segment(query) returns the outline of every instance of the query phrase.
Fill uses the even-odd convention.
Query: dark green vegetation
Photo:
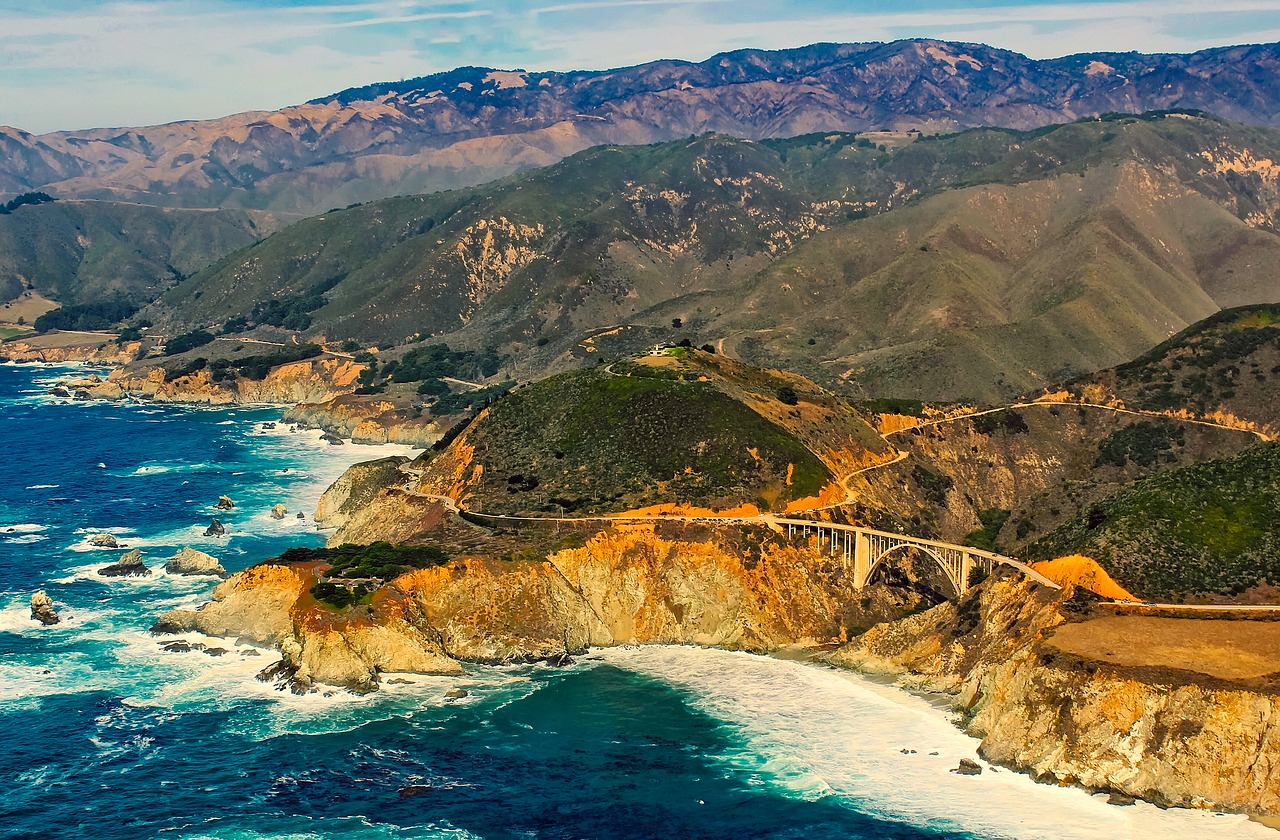
[[[1096,558],[1118,582],[1142,598],[1175,599],[1194,593],[1239,594],[1261,582],[1280,586],[1280,444],[1266,443],[1230,458],[1212,460],[1146,478],[1088,507],[1080,515],[1027,548],[1029,556],[1049,557],[1078,552]]]
[[[381,541],[366,545],[345,544],[331,548],[294,548],[281,553],[279,560],[286,563],[319,562],[327,564],[321,579],[310,591],[317,600],[342,608],[358,602],[380,585],[411,570],[446,565],[450,560],[449,554],[437,546],[400,546]]]
[[[456,348],[493,348],[515,378],[531,379],[601,357],[635,352],[658,341],[704,343],[755,364],[792,370],[865,398],[1002,401],[1133,357],[1216,308],[1268,298],[1280,263],[1280,188],[1260,171],[1229,169],[1239,157],[1280,160],[1280,136],[1208,117],[1161,112],[1020,132],[986,129],[873,146],[857,135],[832,133],[750,143],[713,135],[650,146],[592,148],[550,167],[476,188],[373,202],[309,219],[175,286],[147,315],[166,327],[250,322],[261,301],[311,301],[316,287],[337,280],[314,310],[285,307],[271,319],[365,344],[402,345],[427,336]]]
[[[138,306],[125,300],[117,300],[65,306],[39,316],[34,323],[34,327],[37,332],[45,332],[51,330],[106,330],[132,316],[138,310]]]
[[[789,500],[817,494],[832,475],[798,438],[709,383],[590,371],[562,374],[517,390],[493,405],[487,417],[467,433],[467,444],[475,448],[474,460],[484,467],[478,494],[486,512],[533,511],[579,513],[621,509],[664,502],[723,505],[749,501],[776,508]]]
[[[1012,511],[998,508],[976,510],[978,518],[982,525],[981,529],[973,531],[966,535],[964,544],[989,551],[997,551],[996,541],[1001,530],[1009,520]]]
[[[209,364],[211,380],[217,382],[231,379],[238,375],[251,380],[262,381],[274,367],[317,357],[324,351],[317,345],[309,344],[302,345],[288,346],[276,352],[239,357],[226,357],[214,360]]]
[[[979,434],[990,436],[994,433],[1001,430],[1014,434],[1026,434],[1029,429],[1022,415],[1013,409],[1007,409],[976,416],[973,420],[973,429]]]
[[[168,340],[165,345],[165,355],[171,356],[181,354],[208,344],[215,340],[215,336],[204,330],[198,330],[178,335]]]
[[[54,197],[42,192],[29,192],[17,196],[13,199],[0,205],[0,215],[6,215],[23,206],[33,206],[55,201]]]
[[[1246,306],[1223,310],[1173,336],[1131,362],[1075,382],[1072,387],[1077,390],[1095,382],[1121,398],[1129,407],[1158,411],[1189,410],[1205,416],[1220,411],[1255,421],[1264,428],[1280,425],[1280,400],[1275,399],[1275,387],[1280,384],[1280,304]]]
[[[1118,467],[1123,467],[1130,462],[1143,467],[1150,467],[1158,461],[1175,462],[1174,448],[1184,446],[1186,441],[1185,428],[1182,424],[1166,421],[1151,422],[1143,421],[1122,428],[1111,434],[1099,444],[1099,453],[1094,466],[1109,464]]]

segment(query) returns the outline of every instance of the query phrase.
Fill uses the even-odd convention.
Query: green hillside
[[[1116,580],[1142,598],[1171,599],[1199,593],[1238,594],[1260,583],[1280,586],[1280,444],[1265,443],[1231,458],[1213,460],[1146,478],[1089,507],[1081,515],[1029,547],[1028,556],[1048,557],[1079,552],[1097,558]]]
[[[0,299],[12,300],[27,287],[65,304],[87,304],[120,297],[140,305],[149,302],[178,280],[201,269],[225,255],[255,243],[278,227],[274,218],[267,214],[228,210],[207,211],[166,209],[126,203],[63,200],[20,208],[0,216]]]
[[[1090,386],[1101,386],[1107,393],[1120,397],[1127,406],[1152,411],[1173,411],[1187,409],[1205,417],[1221,411],[1273,431],[1280,428],[1280,402],[1275,399],[1275,384],[1280,381],[1280,303],[1227,309],[1189,327],[1133,361],[1073,383],[1072,389],[1081,393]]]
[[[631,366],[622,374],[603,367],[561,374],[518,389],[496,403],[459,441],[480,473],[469,486],[468,505],[474,509],[498,513],[547,512],[583,513],[621,510],[667,502],[726,507],[749,501],[767,509],[781,509],[791,500],[817,495],[832,477],[828,468],[796,435],[722,390],[721,384],[692,369],[686,376],[671,370]]]

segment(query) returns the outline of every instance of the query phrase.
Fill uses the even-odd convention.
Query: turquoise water
[[[175,837],[798,838],[1077,837],[1085,838],[1273,836],[1239,818],[1108,806],[1080,791],[1048,788],[1006,771],[966,779],[947,772],[976,747],[929,704],[890,688],[818,667],[733,653],[667,647],[594,652],[571,667],[472,668],[461,679],[411,675],[368,698],[335,693],[293,697],[253,679],[275,655],[223,640],[188,638],[227,649],[225,654],[165,653],[145,629],[166,609],[204,602],[216,581],[203,578],[102,579],[94,573],[121,553],[88,547],[88,535],[108,529],[159,572],[162,559],[187,544],[212,553],[233,571],[292,545],[319,545],[323,539],[308,519],[321,490],[351,461],[377,456],[390,449],[322,446],[313,435],[261,430],[279,411],[265,408],[204,409],[98,404],[58,404],[43,395],[49,381],[66,370],[0,364],[0,434],[8,461],[0,475],[0,769],[0,837],[119,838]],[[45,588],[67,620],[47,629],[28,619],[30,593]],[[225,539],[202,537],[220,493],[236,499]],[[277,501],[291,510],[283,522],[267,515]],[[446,703],[444,691],[461,686],[470,696]]]

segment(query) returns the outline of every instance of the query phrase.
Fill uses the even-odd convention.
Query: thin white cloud
[[[463,12],[440,12],[390,16],[331,23],[326,25],[336,29],[418,22],[431,20],[464,19],[493,16],[493,12],[488,10],[475,10]]]
[[[708,5],[734,2],[738,0],[587,0],[587,2],[558,4],[550,6],[538,7],[531,10],[532,14],[546,14],[627,7],[642,6],[674,6],[685,7],[697,5]]]
[[[330,5],[316,0],[301,6],[255,5],[244,0],[85,0],[68,11],[0,0],[0,122],[38,131],[99,125],[134,125],[279,107],[371,82],[421,75],[466,64],[537,69],[608,68],[663,58],[701,60],[718,51],[747,47],[782,48],[820,41],[866,41],[916,37],[983,42],[1042,58],[1086,51],[1188,51],[1230,43],[1270,41],[1280,38],[1280,0],[1115,0],[1111,2],[1022,2],[1013,6],[974,5],[966,0],[935,0],[933,9],[904,3],[901,12],[867,0],[501,0],[347,0]]]

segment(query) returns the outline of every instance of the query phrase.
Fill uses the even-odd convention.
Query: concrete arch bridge
[[[841,558],[853,571],[855,588],[860,589],[868,584],[877,570],[894,554],[905,549],[917,549],[933,559],[942,570],[959,596],[968,592],[971,573],[977,568],[987,575],[998,565],[1010,566],[1039,583],[1056,589],[1060,586],[1016,559],[980,549],[856,526],[817,522],[812,520],[771,518],[769,523],[785,529],[789,538],[800,536],[817,542],[819,549]]]

